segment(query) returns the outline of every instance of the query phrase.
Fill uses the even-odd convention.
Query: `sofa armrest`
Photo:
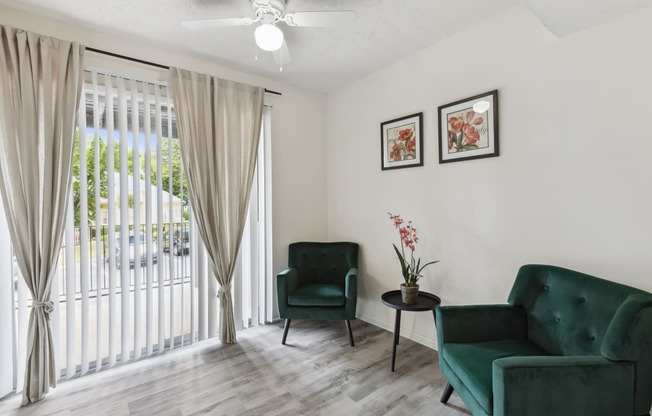
[[[534,416],[553,415],[557,416],[590,415],[594,416],[627,415],[633,414],[633,398],[635,369],[633,363],[611,361],[603,357],[593,356],[537,356],[535,357],[510,357],[498,359],[493,362],[493,415],[498,416]]]
[[[648,355],[652,344],[652,299],[648,296],[637,294],[630,296],[625,300],[617,311],[610,323],[605,334],[601,347],[601,352],[603,356],[613,360],[621,360],[638,361],[642,355]]]
[[[357,306],[357,282],[358,268],[350,268],[345,278],[345,291],[346,305],[347,315],[349,319],[355,319],[355,315]]]
[[[473,305],[471,306],[441,306],[436,309],[436,321],[439,352],[443,343],[464,343],[481,342],[505,339],[525,339],[527,335],[527,327],[525,311],[521,307],[510,305]]]
[[[288,268],[277,274],[277,292],[279,312],[281,318],[285,318],[285,312],[288,305],[288,295],[299,287],[298,271],[294,268]]]

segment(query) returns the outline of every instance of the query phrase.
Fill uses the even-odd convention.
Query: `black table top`
[[[441,304],[441,301],[439,297],[433,294],[427,292],[419,291],[417,301],[415,304],[408,305],[402,302],[401,294],[401,290],[392,290],[384,293],[381,297],[382,302],[386,305],[392,308],[407,311],[424,311],[433,310]]]

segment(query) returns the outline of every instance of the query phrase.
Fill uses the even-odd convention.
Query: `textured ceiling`
[[[306,28],[282,26],[293,60],[280,71],[269,53],[258,52],[259,59],[254,61],[255,51],[252,26],[198,31],[188,31],[180,25],[180,21],[193,19],[252,16],[249,0],[0,0],[4,6],[70,24],[109,33],[119,34],[123,37],[136,36],[164,49],[195,56],[231,68],[319,91],[330,91],[354,81],[367,74],[474,25],[520,2],[526,5],[553,34],[562,36],[650,5],[650,0],[380,0],[287,0],[287,11],[353,10],[358,20],[354,27],[344,29]]]
[[[586,28],[599,24],[652,5],[652,0],[521,0],[553,34],[559,37],[565,36]]]

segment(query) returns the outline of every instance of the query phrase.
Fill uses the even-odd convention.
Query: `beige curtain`
[[[63,234],[68,198],[71,186],[72,158],[74,143],[75,121],[81,95],[83,46],[0,25],[0,185],[11,238],[17,262],[33,298],[28,329],[26,374],[23,395],[23,405],[39,400],[56,384],[55,359],[49,317],[54,307],[50,295]]]
[[[220,286],[218,293],[220,301],[220,340],[225,343],[235,343],[236,339],[231,285],[233,274],[246,220],[248,203],[257,155],[262,116],[264,89],[175,68],[170,68],[170,82],[172,87],[183,161],[189,185],[190,198],[198,228],[211,260],[212,269]]]

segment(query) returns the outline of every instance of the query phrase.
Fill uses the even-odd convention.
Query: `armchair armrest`
[[[350,268],[345,277],[345,296],[347,300],[352,299],[357,299],[357,280],[358,268]]]
[[[524,309],[518,306],[508,305],[474,305],[470,306],[441,306],[436,309],[437,340],[440,348],[445,343],[466,343],[490,341],[504,339],[522,339],[527,338],[527,328],[526,317]]]
[[[357,280],[358,268],[350,268],[345,277],[345,295],[346,303],[345,305],[347,312],[348,319],[355,319],[355,315],[357,306]]]
[[[294,268],[288,268],[277,274],[277,291],[279,312],[281,319],[286,316],[285,312],[288,305],[288,295],[299,287],[298,271]]]
[[[634,380],[635,371],[633,363],[611,361],[603,357],[593,356],[538,356],[534,357],[510,357],[498,359],[493,362],[493,415],[498,416],[514,416],[521,415],[536,416],[550,415],[561,416],[584,415],[601,416],[633,414]]]

